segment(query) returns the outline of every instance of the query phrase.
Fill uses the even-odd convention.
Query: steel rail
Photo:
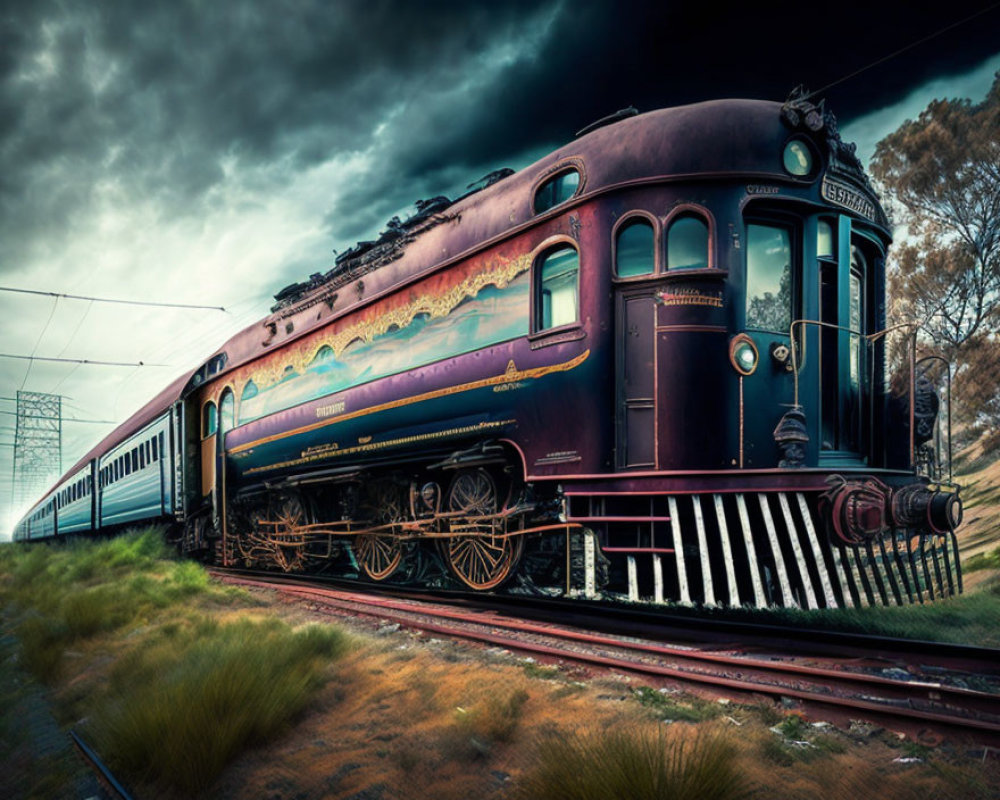
[[[741,619],[739,612],[714,611],[701,613],[696,609],[650,609],[638,604],[580,598],[573,599],[505,594],[483,594],[457,590],[425,589],[362,582],[358,580],[215,567],[219,574],[260,578],[275,582],[297,583],[306,586],[328,585],[356,592],[362,587],[366,594],[466,605],[477,608],[516,613],[523,617],[547,620],[555,613],[572,616],[578,625],[590,629],[610,629],[617,634],[626,629],[638,636],[654,639],[681,636],[699,642],[736,637],[741,643],[779,645],[784,649],[799,649],[814,655],[847,653],[875,658],[896,657],[905,654],[916,654],[925,663],[960,671],[972,662],[972,671],[1000,676],[1000,649],[975,645],[902,638],[821,628],[809,628]]]
[[[84,761],[96,774],[98,781],[103,788],[118,800],[133,800],[132,796],[115,777],[94,751],[75,731],[71,730],[70,735],[78,753]]]
[[[278,583],[280,591],[353,614],[392,619],[400,623],[447,636],[462,638],[555,658],[739,691],[794,698],[800,701],[911,719],[948,727],[1000,736],[1000,695],[922,681],[905,681],[862,673],[719,654],[605,636],[484,615],[413,606],[406,603],[337,590]],[[561,646],[557,642],[571,642],[612,649],[617,654],[582,652]],[[555,639],[557,644],[545,644],[496,633],[497,629]],[[642,657],[672,658],[670,665],[636,660]],[[447,626],[412,618],[421,616],[452,622]],[[736,677],[724,672],[709,672],[709,667],[722,667],[738,671]],[[455,627],[453,623],[489,627],[489,631]],[[267,585],[265,581],[250,581],[238,578],[232,582]],[[812,682],[803,686],[802,679]]]

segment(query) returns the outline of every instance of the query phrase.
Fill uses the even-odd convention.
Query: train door
[[[654,277],[656,263],[655,230],[650,220],[643,216],[626,219],[615,232],[615,276],[618,280],[615,299],[616,336],[616,465],[619,469],[656,468],[656,383],[655,352],[656,320],[655,285],[647,280]]]
[[[618,351],[617,368],[618,406],[618,467],[623,468],[655,467],[656,374],[655,365],[655,300],[651,289],[618,292]]]
[[[216,505],[215,510],[221,532],[226,533],[226,472],[225,439],[226,434],[235,427],[235,403],[233,391],[227,387],[222,393],[219,403],[219,426],[216,444],[216,468],[217,484],[215,498]]]
[[[791,373],[785,369],[791,346],[790,332],[793,321],[801,317],[801,229],[796,218],[762,214],[747,220],[745,238],[745,330],[758,354],[754,363],[744,370],[735,359],[735,338],[731,344],[730,360],[740,375],[740,441],[738,459],[734,464],[745,468],[774,466],[776,454],[772,433],[781,416],[794,401],[794,385]],[[796,331],[796,342],[801,343],[801,331]]]
[[[869,283],[876,253],[873,244],[863,237],[852,233],[850,220],[842,217],[838,226],[822,221],[819,225],[818,246],[820,319],[829,325],[822,329],[820,340],[820,392],[821,424],[820,453],[823,460],[860,461],[865,457],[866,423],[870,399],[870,359],[865,337],[870,331]]]
[[[218,414],[216,405],[214,401],[209,400],[202,406],[202,413],[200,457],[201,494],[203,500],[211,495],[214,506],[214,492],[216,484],[216,471],[218,428]]]

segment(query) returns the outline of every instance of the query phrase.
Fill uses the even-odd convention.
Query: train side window
[[[160,432],[157,437],[159,441],[159,452],[161,460],[166,458],[165,450],[164,437],[164,433]],[[154,445],[155,447],[155,440]]]
[[[202,438],[208,438],[216,433],[218,424],[216,404],[212,401],[207,401],[203,408]]]
[[[628,221],[618,229],[615,239],[615,267],[618,278],[626,278],[652,274],[655,268],[655,240],[653,226],[646,219],[636,218]]]
[[[219,421],[223,433],[230,431],[235,427],[235,405],[234,394],[232,390],[227,387],[222,394],[219,405]]]
[[[131,455],[131,464],[133,472],[139,470],[139,461],[138,448],[133,448]]]
[[[549,250],[542,254],[536,265],[535,330],[540,331],[573,323],[578,320],[578,287],[579,255],[572,246],[561,245]]]
[[[537,190],[534,197],[534,213],[541,213],[567,201],[576,193],[580,185],[580,172],[574,168],[560,173],[542,183]]]
[[[817,226],[817,258],[836,260],[836,244],[832,224],[829,220],[823,219],[819,219]]]
[[[791,323],[792,295],[792,250],[790,229],[782,226],[751,223],[747,225],[746,270],[746,327],[787,334]]]
[[[139,466],[140,470],[146,467],[146,449],[144,444],[138,448]]]
[[[709,229],[707,221],[700,214],[687,213],[677,216],[670,224],[667,231],[667,270],[708,268],[709,264]]]

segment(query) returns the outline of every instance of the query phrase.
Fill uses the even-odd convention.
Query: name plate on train
[[[859,192],[837,181],[824,176],[821,187],[821,194],[826,200],[856,212],[871,220],[875,221],[875,207],[872,201]]]

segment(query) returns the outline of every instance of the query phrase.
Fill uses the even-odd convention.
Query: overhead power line
[[[40,361],[107,366],[132,367],[152,366],[153,367],[166,367],[171,366],[166,364],[154,364],[142,362],[117,362],[93,360],[45,357],[0,353],[0,358],[7,358],[34,361]]]
[[[0,291],[29,294],[59,298],[118,304],[161,307],[194,309],[203,310],[226,311],[225,307],[204,305],[147,301],[95,297],[20,288],[0,286]]]
[[[62,417],[62,422],[74,422],[100,424],[117,424],[117,422],[112,420],[100,420],[76,418]],[[15,416],[20,416],[26,418],[40,418],[33,415],[18,414],[18,412],[13,412],[4,410],[0,410],[0,414]]]
[[[893,58],[915,47],[938,37],[951,30],[1000,7],[1000,2],[995,2],[985,8],[934,32],[895,51],[828,84],[820,89],[808,93],[807,99],[823,93],[829,89]]]

